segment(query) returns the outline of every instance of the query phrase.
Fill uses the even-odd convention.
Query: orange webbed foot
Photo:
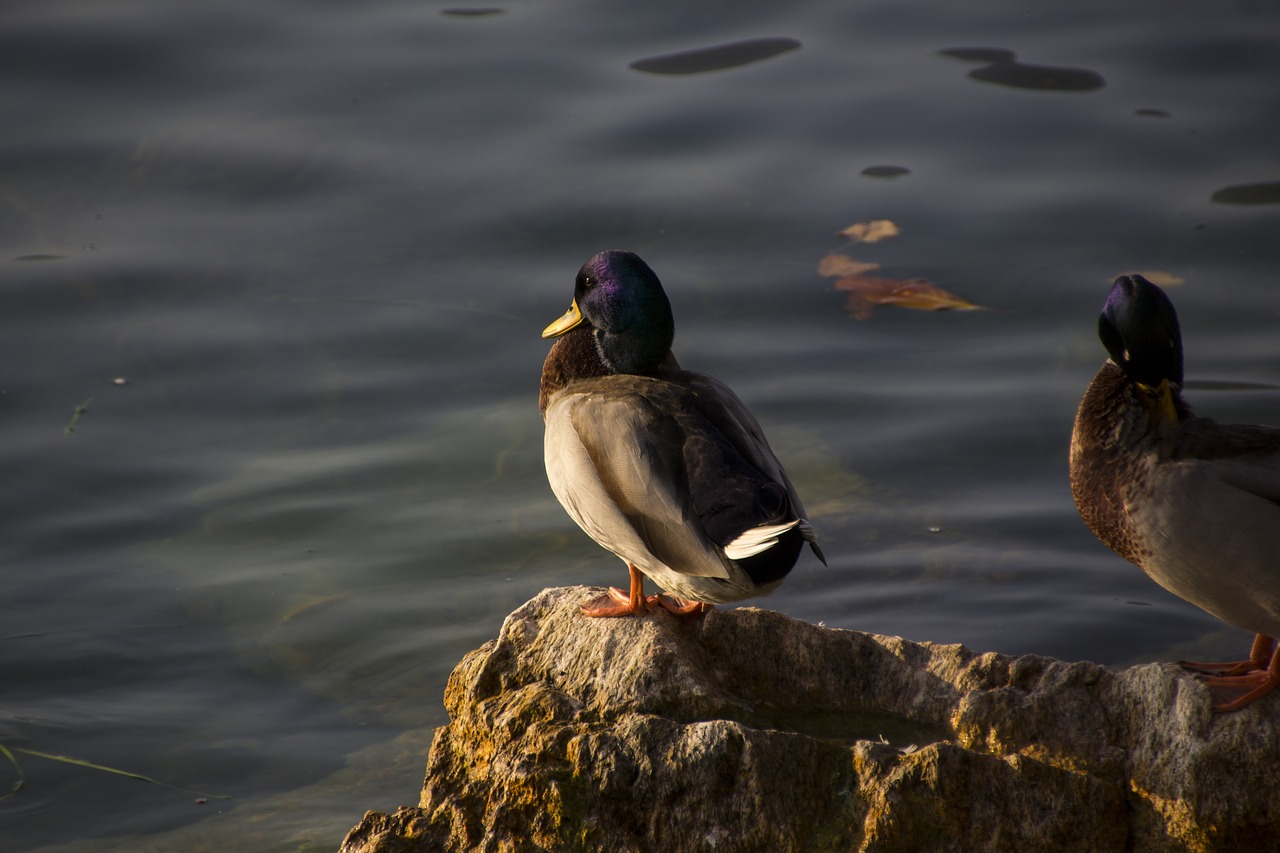
[[[1179,666],[1193,673],[1200,675],[1219,677],[1236,677],[1263,670],[1250,660],[1227,662],[1208,662],[1178,661]]]
[[[1209,687],[1216,700],[1220,698],[1226,700],[1216,702],[1213,708],[1214,712],[1225,713],[1239,710],[1273,692],[1280,684],[1280,666],[1274,666],[1265,671],[1258,671],[1236,676],[1202,676],[1201,681]]]
[[[650,597],[650,603],[660,606],[667,611],[678,618],[691,620],[696,619],[713,609],[714,605],[708,603],[693,601],[674,596],[659,595]]]
[[[643,588],[644,575],[632,564],[628,564],[630,579],[630,589],[627,593],[615,587],[610,588],[607,595],[597,599],[592,604],[580,606],[581,614],[590,617],[607,617],[644,616],[653,608],[661,608],[680,619],[697,619],[712,609],[714,605],[661,594],[645,596]]]
[[[1214,711],[1221,713],[1237,711],[1262,698],[1280,687],[1280,653],[1276,653],[1274,639],[1259,634],[1255,639],[1249,660],[1217,664],[1207,664],[1182,662],[1182,666],[1197,672],[1199,680],[1209,687],[1215,700]]]
[[[606,595],[595,600],[592,605],[585,605],[579,608],[582,614],[589,617],[608,617],[641,616],[647,613],[647,600],[642,597],[638,607],[636,602],[631,599],[628,594],[615,587],[611,587]]]
[[[645,596],[643,588],[644,575],[633,564],[629,564],[630,590],[626,593],[614,586],[609,589],[607,596],[597,599],[593,605],[580,607],[580,611],[587,617],[617,617],[646,615],[650,607],[659,603],[660,596]]]
[[[1265,672],[1273,656],[1275,641],[1270,637],[1260,634],[1255,637],[1248,660],[1217,663],[1205,662],[1179,661],[1180,666],[1198,674],[1225,677],[1241,676],[1256,672]]]

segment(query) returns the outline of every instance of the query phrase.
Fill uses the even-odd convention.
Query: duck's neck
[[[1077,506],[1087,525],[1106,544],[1130,561],[1141,564],[1125,507],[1128,490],[1144,488],[1151,466],[1157,462],[1162,442],[1170,435],[1169,428],[1155,419],[1140,398],[1133,384],[1114,362],[1108,361],[1096,374],[1079,406],[1072,435],[1070,457],[1070,483]],[[1190,408],[1175,393],[1175,407],[1181,420],[1192,416]]]
[[[648,322],[622,330],[613,330],[606,328],[593,328],[592,337],[599,359],[613,373],[633,375],[651,375],[669,352],[675,334],[668,311],[664,320],[660,317]]]
[[[592,329],[584,326],[572,330],[555,341],[545,360],[540,381],[539,408],[544,417],[551,398],[559,391],[576,380],[612,375],[618,372],[609,366],[602,356]],[[669,349],[658,366],[659,370],[678,370],[679,366]],[[651,375],[651,371],[638,375]]]
[[[583,326],[571,331],[556,340],[545,359],[541,377],[539,401],[540,412],[545,416],[546,409],[553,395],[574,380],[608,375],[612,372],[601,358],[594,341],[591,328]]]
[[[1077,414],[1072,444],[1078,442],[1093,450],[1124,452],[1144,443],[1157,441],[1162,435],[1168,434],[1170,426],[1152,412],[1143,402],[1134,384],[1114,362],[1109,360],[1098,371],[1081,401]],[[1173,390],[1173,405],[1179,424],[1194,417],[1194,412],[1181,396],[1180,389]]]

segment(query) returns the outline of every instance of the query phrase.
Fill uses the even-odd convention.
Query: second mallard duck
[[[1265,426],[1225,425],[1195,416],[1182,396],[1183,354],[1179,323],[1173,305],[1162,290],[1139,275],[1118,277],[1099,317],[1099,334],[1110,356],[1094,378],[1079,407],[1071,443],[1070,478],[1074,499],[1087,525],[1110,548],[1137,565],[1163,587],[1222,620],[1257,634],[1249,660],[1220,664],[1183,664],[1207,676],[1203,680],[1226,699],[1215,706],[1218,711],[1237,711],[1280,686],[1280,653],[1273,648],[1280,633],[1280,429]]]
[[[635,253],[606,250],[589,259],[578,273],[571,308],[541,333],[544,338],[559,338],[547,356],[542,373],[539,404],[545,423],[545,463],[552,490],[569,515],[591,538],[628,564],[630,591],[610,590],[610,597],[582,611],[591,616],[638,615],[657,605],[679,615],[699,615],[710,605],[762,595],[772,591],[793,568],[805,542],[823,559],[798,496],[753,416],[727,385],[707,375],[680,369],[670,350],[675,334],[670,303],[656,275]],[[645,575],[677,597],[644,595]]]

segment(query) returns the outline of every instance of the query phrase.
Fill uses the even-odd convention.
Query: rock
[[[343,842],[342,853],[454,851],[1014,851],[1230,851],[1276,849],[1280,842],[1280,786],[1273,784],[1280,751],[1280,701],[1262,700],[1235,714],[1214,715],[1208,690],[1172,664],[1150,664],[1116,672],[1095,664],[996,654],[822,627],[756,608],[712,611],[699,621],[683,622],[661,612],[639,619],[587,619],[577,609],[603,590],[579,588],[548,589],[507,617],[499,637],[466,656],[450,676],[444,700],[452,723],[436,730],[420,804],[389,815],[370,812]]]

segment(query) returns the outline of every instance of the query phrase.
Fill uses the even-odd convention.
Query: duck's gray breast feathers
[[[677,419],[643,392],[660,390],[657,380],[632,376],[612,376],[578,382],[555,397],[546,412],[545,453],[549,480],[554,493],[577,523],[598,543],[648,574],[672,573],[729,579],[729,571],[714,544],[702,532],[690,498],[683,452],[685,435]]]

